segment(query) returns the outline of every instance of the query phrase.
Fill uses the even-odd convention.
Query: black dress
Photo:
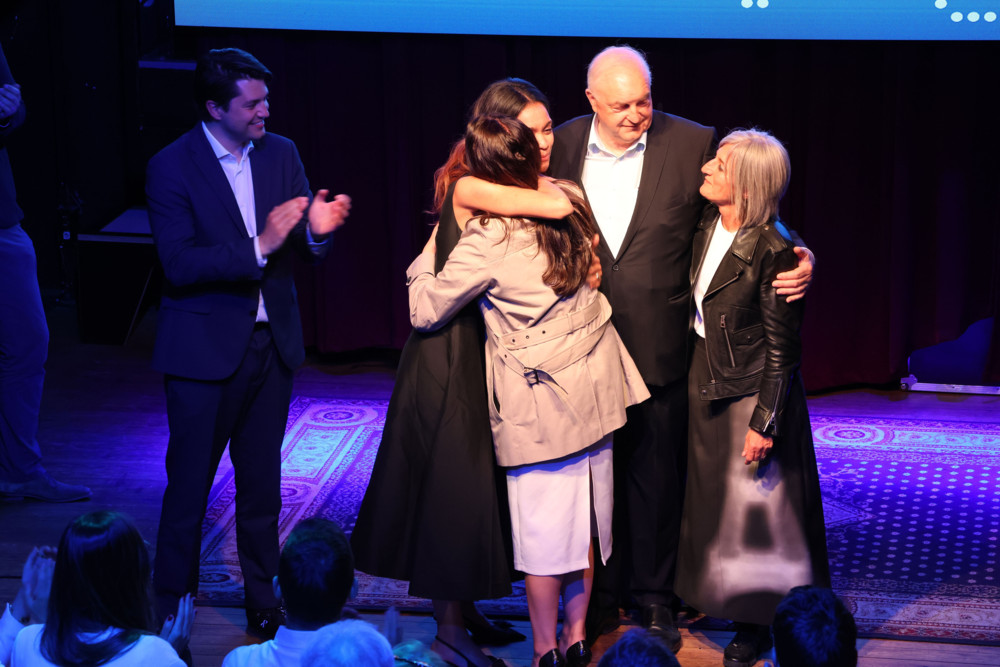
[[[499,484],[487,407],[484,366],[484,337],[482,319],[474,301],[439,331],[427,334],[412,332],[402,351],[379,450],[351,539],[357,569],[373,575],[409,581],[409,595],[444,600],[475,600],[507,596],[511,591],[511,556],[509,519],[504,486]],[[436,241],[436,271],[440,271],[461,235],[452,207],[453,183],[443,205]]]

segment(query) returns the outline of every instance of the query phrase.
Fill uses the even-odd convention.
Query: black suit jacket
[[[717,141],[715,130],[674,115],[654,111],[649,130],[635,209],[621,247],[614,257],[602,237],[599,252],[603,272],[601,288],[613,307],[613,322],[648,385],[665,385],[686,375],[686,345],[688,333],[691,253],[693,236],[707,202],[698,194],[702,181],[701,166],[714,155]],[[593,116],[587,115],[569,121],[556,129],[550,169],[553,176],[580,182]]]
[[[163,373],[201,380],[223,379],[234,372],[245,354],[255,325],[259,291],[263,295],[273,337],[283,362],[292,369],[304,359],[301,323],[292,273],[291,246],[306,250],[305,217],[291,233],[282,248],[269,256],[263,269],[257,265],[252,238],[248,235],[232,190],[200,123],[149,160],[146,188],[151,227],[165,278],[152,365]],[[293,142],[271,132],[255,143],[250,155],[258,235],[265,229],[268,214],[276,206],[296,196],[310,196],[302,164]],[[317,251],[306,251],[307,256],[325,254],[326,245]]]

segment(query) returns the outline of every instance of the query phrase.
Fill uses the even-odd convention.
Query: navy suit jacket
[[[200,380],[220,380],[234,373],[246,352],[255,324],[259,291],[263,296],[273,337],[283,362],[292,369],[304,360],[302,332],[290,256],[293,245],[316,257],[325,254],[327,243],[317,251],[307,250],[305,217],[291,233],[282,248],[268,257],[265,268],[258,267],[251,237],[247,232],[232,190],[200,123],[150,159],[147,171],[146,193],[153,236],[165,276],[153,361],[154,368],[168,374]],[[303,167],[293,141],[270,133],[255,142],[250,154],[258,235],[265,229],[268,214],[274,207],[297,196],[311,196]]]
[[[717,141],[715,130],[676,116],[654,110],[647,141],[635,208],[620,250],[614,256],[602,236],[599,251],[603,274],[601,288],[613,307],[612,320],[647,385],[665,385],[686,375],[686,351],[689,320],[689,272],[693,237],[706,203],[698,192],[702,181],[701,166],[714,155]],[[580,182],[593,116],[587,115],[568,121],[556,129],[550,171],[553,176]]]

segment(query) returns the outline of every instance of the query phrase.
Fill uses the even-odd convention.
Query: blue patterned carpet
[[[997,567],[1000,538],[1000,425],[934,421],[814,416],[812,420],[823,495],[834,589],[849,602],[862,634],[869,636],[1000,644],[1000,574]]]
[[[918,639],[1000,645],[1000,588],[996,563],[1000,538],[1000,425],[890,419],[813,416],[813,424],[822,487],[834,588],[849,604],[863,636]],[[322,515],[336,520],[349,532],[368,481],[385,417],[386,401],[299,399],[293,401],[283,452],[283,507],[280,526],[282,538],[304,517]],[[242,604],[242,587],[234,543],[232,471],[226,460],[217,478],[204,528],[200,600],[218,604]],[[358,575],[362,583],[355,604],[360,607],[398,606],[430,610],[428,601],[407,597],[406,583]],[[522,587],[509,598],[487,603],[487,612],[527,615]]]

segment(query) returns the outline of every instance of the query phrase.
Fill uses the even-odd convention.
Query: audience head
[[[678,661],[665,642],[644,629],[634,628],[627,632],[605,652],[597,667],[679,667]]]
[[[777,219],[779,203],[787,188],[790,177],[790,162],[788,154],[782,143],[769,133],[756,129],[733,131],[720,141],[717,159],[725,162],[725,169],[731,189],[730,198],[742,227],[753,227]]]
[[[113,656],[137,640],[141,634],[155,629],[148,591],[151,569],[146,543],[131,520],[118,512],[104,510],[85,514],[73,520],[63,532],[57,551],[45,628],[42,638],[42,652],[49,660],[58,664],[99,663],[101,658]],[[110,626],[126,630],[101,642],[86,645],[76,637],[80,632],[101,632]]]
[[[392,667],[394,663],[394,655],[388,640],[367,622],[360,620],[344,620],[326,626],[318,630],[314,638],[302,655],[300,663],[302,667],[355,667],[363,665],[373,667]]]
[[[345,602],[350,594],[354,579],[354,559],[347,537],[336,523],[326,519],[316,517],[306,519],[295,526],[281,551],[276,591],[285,602],[289,625],[298,629],[316,629],[338,620]]]
[[[586,94],[597,119],[596,126],[599,137],[613,150],[623,151],[633,145],[650,126],[652,121],[651,76],[648,64],[640,52],[628,46],[613,46],[605,49],[595,56],[588,68]]]
[[[777,607],[773,628],[775,654],[779,667],[854,667],[857,663],[857,628],[853,617],[843,602],[830,589],[813,586],[799,586],[793,588]]]
[[[210,101],[214,102],[222,109],[228,112],[230,102],[240,94],[238,82],[242,80],[256,80],[269,84],[272,78],[272,73],[252,55],[238,48],[224,48],[209,51],[198,60],[195,71],[195,98],[202,120],[211,121],[212,117],[205,104]]]
[[[466,157],[471,175],[493,183],[537,189],[540,168],[540,156],[537,142],[530,129],[516,118],[491,115],[474,117],[467,126],[465,145]]]

